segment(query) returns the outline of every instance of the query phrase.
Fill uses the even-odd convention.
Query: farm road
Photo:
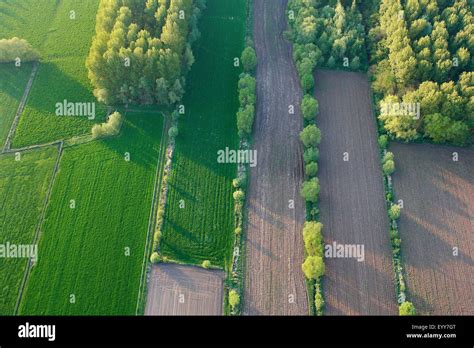
[[[305,218],[305,205],[298,192],[303,178],[302,151],[299,139],[302,122],[298,106],[301,98],[300,86],[293,63],[290,43],[284,40],[282,34],[286,27],[286,0],[254,0],[254,40],[259,61],[257,69],[257,109],[254,131],[254,146],[258,154],[258,165],[250,170],[250,184],[248,192],[248,225],[246,245],[246,265],[244,305],[244,315],[308,315],[308,306],[304,276],[301,270],[304,254],[304,248],[302,238],[302,228]],[[295,114],[289,115],[289,105],[295,105]],[[290,208],[290,200],[294,200],[294,208]]]
[[[376,134],[376,124],[372,109],[368,81],[365,75],[357,73],[330,71],[318,71],[315,76],[316,94],[320,109],[317,122],[322,134],[322,140],[320,147],[319,175],[321,187],[319,199],[320,219],[324,226],[325,243],[360,244],[364,246],[365,260],[359,263],[355,258],[326,258],[326,274],[324,278],[325,313],[331,315],[397,315],[395,288],[393,284],[388,218],[386,213],[381,169]],[[348,161],[344,161],[344,153],[347,153]]]

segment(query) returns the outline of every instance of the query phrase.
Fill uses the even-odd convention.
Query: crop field
[[[324,278],[324,294],[326,302],[326,315],[396,315],[396,297],[391,264],[391,253],[383,186],[377,142],[375,118],[372,113],[370,93],[367,78],[364,74],[341,72],[318,71],[315,76],[316,86],[315,90],[320,109],[318,124],[323,135],[320,147],[320,179],[321,189],[319,201],[320,217],[325,229],[325,243],[351,244],[364,245],[365,259],[361,262],[354,258],[326,258],[326,274]],[[344,161],[345,152],[349,160]]]
[[[20,314],[95,315],[131,315],[135,313],[140,282],[156,169],[162,137],[163,116],[151,113],[134,114],[128,113],[119,136],[76,146],[65,148],[50,200],[39,244],[39,258],[30,275],[20,307]],[[130,156],[130,161],[125,160],[127,152]]]
[[[66,100],[70,102],[95,102],[85,66],[85,61],[94,32],[95,18],[98,2],[94,0],[79,1],[69,0],[54,2],[47,0],[36,1],[29,0],[14,2],[2,2],[2,10],[0,14],[0,37],[10,37],[17,36],[27,40],[40,52],[41,62],[37,77],[33,85],[26,107],[18,125],[13,143],[15,148],[39,143],[43,143],[69,137],[80,134],[88,133],[94,121],[90,120],[83,116],[56,116],[56,103]],[[96,104],[96,121],[103,119],[106,107]],[[72,10],[75,18],[71,20]]]
[[[32,64],[26,64],[19,68],[16,67],[12,64],[0,64],[0,101],[1,99],[0,108],[0,148],[3,148],[6,139],[20,101],[23,95],[23,93],[29,79],[32,67]]]
[[[234,67],[234,57],[240,57],[244,45],[246,11],[245,0],[224,1],[218,0],[208,0],[207,8],[199,24],[203,36],[195,45],[194,50],[196,61],[189,75],[184,103],[187,111],[180,122],[180,130],[175,151],[161,247],[163,255],[172,259],[192,264],[199,264],[204,260],[210,260],[213,265],[224,266],[230,257],[233,234],[233,213],[232,180],[236,174],[236,164],[218,164],[217,159],[217,152],[226,148],[237,149],[238,143],[235,115],[238,109],[237,82],[241,68]]]
[[[301,97],[301,92],[291,54],[291,44],[281,36],[286,27],[285,11],[286,1],[254,0],[254,9],[255,23],[254,29],[255,42],[259,63],[257,70],[257,94],[257,111],[254,129],[255,148],[258,154],[258,165],[250,170],[250,183],[248,197],[248,220],[244,307],[244,313],[250,315],[309,315],[304,275],[301,270],[304,254],[304,250],[301,231],[305,218],[305,205],[299,194],[299,188],[304,177],[302,159],[302,150],[298,135],[302,128],[301,114],[298,107],[294,115],[288,115],[288,105],[298,105]],[[294,209],[289,208],[289,199],[296,203]],[[291,296],[295,301],[289,302]]]
[[[199,268],[180,265],[166,264],[163,264],[153,267],[148,292],[146,315],[222,315],[224,271],[206,270]]]
[[[473,234],[474,200],[474,148],[467,149],[426,144],[405,144],[393,143],[389,149],[394,152],[397,168],[393,178],[394,189],[397,199],[403,200],[399,228],[403,247],[402,251],[406,272],[407,291],[419,314],[424,315],[474,315],[474,284],[472,276],[473,272],[474,244]],[[453,161],[454,152],[458,154],[458,161]]]
[[[38,149],[21,153],[21,159],[17,162],[14,154],[0,154],[0,244],[32,244],[39,220],[39,216],[44,204],[47,191],[53,172],[53,168],[58,155],[57,147]],[[0,315],[9,315],[13,314],[21,282],[27,262],[27,258],[1,258],[0,263]]]

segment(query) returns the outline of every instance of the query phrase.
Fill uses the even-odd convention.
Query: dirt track
[[[151,274],[151,278],[148,288],[147,302],[145,311],[145,315],[221,315],[223,303],[223,280],[224,276],[223,272],[207,270],[191,266],[186,266],[170,264],[163,264],[153,267]]]
[[[353,258],[326,258],[326,275],[324,279],[324,292],[326,303],[325,313],[329,315],[368,315],[397,314],[395,289],[392,281],[391,254],[387,217],[384,202],[384,192],[376,136],[375,119],[372,113],[367,77],[362,74],[343,72],[318,71],[315,76],[316,86],[316,96],[319,101],[320,111],[317,121],[322,133],[322,141],[320,147],[319,175],[321,187],[319,208],[326,243],[364,244],[365,261],[359,262]],[[348,153],[348,161],[344,161],[344,152]]]
[[[474,204],[474,149],[464,149],[441,146],[413,144],[408,145],[394,143],[390,149],[395,153],[396,171],[393,177],[396,197],[404,202],[399,226],[402,243],[402,251],[407,275],[406,279],[409,299],[412,300],[419,314],[440,315],[474,315]],[[459,154],[458,162],[453,162],[453,151]],[[453,255],[453,247],[458,247],[458,256]]]
[[[257,112],[254,130],[254,147],[258,152],[258,165],[250,171],[250,185],[248,193],[248,226],[246,246],[246,277],[244,303],[244,315],[308,315],[308,309],[306,289],[301,267],[303,259],[302,225],[304,221],[305,209],[303,201],[299,195],[299,189],[303,176],[301,147],[298,136],[302,126],[301,117],[298,106],[301,96],[299,83],[291,56],[291,44],[283,39],[282,33],[286,28],[286,0],[254,0],[254,39],[258,57],[257,80]],[[290,104],[296,106],[295,115],[289,115],[288,108]],[[295,204],[294,209],[289,208],[289,200],[294,200]]]

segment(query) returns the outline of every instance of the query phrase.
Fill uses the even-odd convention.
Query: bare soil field
[[[223,285],[224,273],[220,271],[207,270],[192,266],[187,266],[171,264],[161,264],[152,268],[150,284],[148,286],[147,302],[145,311],[145,315],[222,315],[223,297]]]
[[[319,103],[320,110],[317,122],[322,134],[322,141],[320,145],[319,175],[321,188],[319,199],[320,217],[324,227],[325,244],[360,244],[364,246],[365,259],[361,263],[354,258],[326,258],[326,274],[324,278],[325,313],[329,315],[397,315],[396,294],[392,279],[391,252],[382,178],[376,135],[376,124],[372,109],[368,81],[365,75],[357,73],[330,71],[317,71],[315,75],[315,93]],[[344,155],[348,155],[348,160],[344,161]]]
[[[258,165],[250,170],[250,184],[248,192],[248,225],[246,245],[246,266],[244,304],[244,315],[308,315],[308,306],[304,276],[301,270],[304,254],[304,248],[302,238],[302,227],[305,217],[305,205],[298,193],[303,177],[302,150],[299,139],[302,123],[299,107],[301,92],[291,54],[291,44],[283,39],[282,33],[286,28],[286,0],[254,0],[254,39],[258,57],[257,78],[257,109],[254,130],[254,147],[258,154]],[[295,105],[295,114],[289,115],[289,105]],[[289,208],[290,200],[294,200],[294,208]]]
[[[390,148],[394,153],[397,168],[393,176],[393,181],[396,198],[403,200],[403,207],[399,224],[399,228],[402,241],[402,254],[407,275],[406,280],[409,299],[413,302],[419,314],[432,315],[474,315],[474,198],[474,148],[465,149],[425,144],[405,144],[393,143]],[[453,152],[458,153],[458,161],[453,161]]]

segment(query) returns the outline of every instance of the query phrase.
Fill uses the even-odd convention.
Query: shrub
[[[322,313],[325,303],[324,299],[321,293],[319,292],[317,292],[315,296],[315,304],[317,313]]]
[[[387,161],[383,163],[382,169],[384,174],[386,175],[390,175],[394,173],[395,169],[395,164],[393,160],[387,160]]]
[[[388,161],[394,161],[394,154],[392,152],[386,151],[384,155],[382,161],[384,163]]]
[[[305,149],[303,157],[305,164],[307,164],[311,162],[316,162],[319,158],[319,151],[317,147],[312,147]]]
[[[177,127],[176,126],[172,126],[168,131],[168,134],[171,139],[173,139],[177,137],[179,133],[179,131]]]
[[[313,124],[311,125],[306,126],[300,134],[300,138],[306,148],[313,147],[315,147],[320,143],[321,139],[321,134],[320,129],[316,127],[317,126]]]
[[[236,309],[235,308],[240,302],[240,297],[238,293],[233,289],[229,291],[229,303],[232,309]]]
[[[242,233],[242,229],[240,227],[236,227],[234,231],[236,235],[240,235]]]
[[[312,75],[313,74],[307,73],[309,74],[304,74],[301,78],[301,85],[304,91],[310,91],[314,86],[314,79]]]
[[[399,305],[399,315],[402,316],[411,316],[416,315],[416,310],[413,304],[414,303],[408,302],[410,301],[406,301]]]
[[[254,70],[257,64],[257,57],[254,48],[250,47],[246,47],[242,53],[241,59],[245,72],[249,72]]]
[[[154,234],[153,238],[154,242],[159,243],[161,240],[162,234],[160,229],[157,229]]]
[[[315,279],[315,280],[324,275],[325,271],[325,267],[324,262],[322,257],[318,256],[308,256],[302,265],[302,270],[306,277],[306,278],[311,279]]]
[[[378,143],[381,149],[385,150],[387,148],[388,144],[388,136],[384,134],[385,135],[381,135],[378,139]]]
[[[179,120],[179,116],[180,116],[179,112],[175,110],[175,111],[172,112],[171,116],[173,121],[176,122]]]
[[[119,112],[115,112],[110,115],[105,123],[97,124],[92,127],[92,135],[94,139],[115,135],[119,133],[122,120],[122,116]]]
[[[158,253],[157,252],[153,252],[151,255],[150,260],[153,264],[156,264],[160,262],[160,257]]]
[[[209,269],[211,265],[211,262],[208,260],[204,260],[202,263],[202,267],[206,269]]]
[[[318,178],[312,178],[311,180],[303,182],[300,192],[302,197],[308,202],[316,203],[318,200],[318,196],[320,189],[319,182]]]
[[[307,164],[306,164],[305,168],[305,172],[307,176],[312,177],[313,177],[317,174],[318,170],[318,164],[315,162],[311,162]]]
[[[390,208],[389,209],[388,216],[389,214],[390,219],[395,220],[397,220],[400,216],[400,206],[396,204],[392,204]]]
[[[29,43],[26,40],[15,37],[11,39],[0,39],[0,63],[5,63],[14,62],[18,58],[25,62],[35,61],[39,59],[39,53],[33,49]]]
[[[319,107],[317,100],[307,93],[303,98],[302,101],[301,105],[301,109],[303,116],[306,120],[310,120],[314,119],[317,115]]]
[[[235,201],[240,202],[240,203],[244,201],[245,197],[245,192],[240,189],[233,193],[233,197]]]
[[[311,221],[307,221],[304,225],[303,230],[303,236],[305,248],[306,252],[311,256],[323,256],[323,238],[321,233],[323,226],[320,222]]]

